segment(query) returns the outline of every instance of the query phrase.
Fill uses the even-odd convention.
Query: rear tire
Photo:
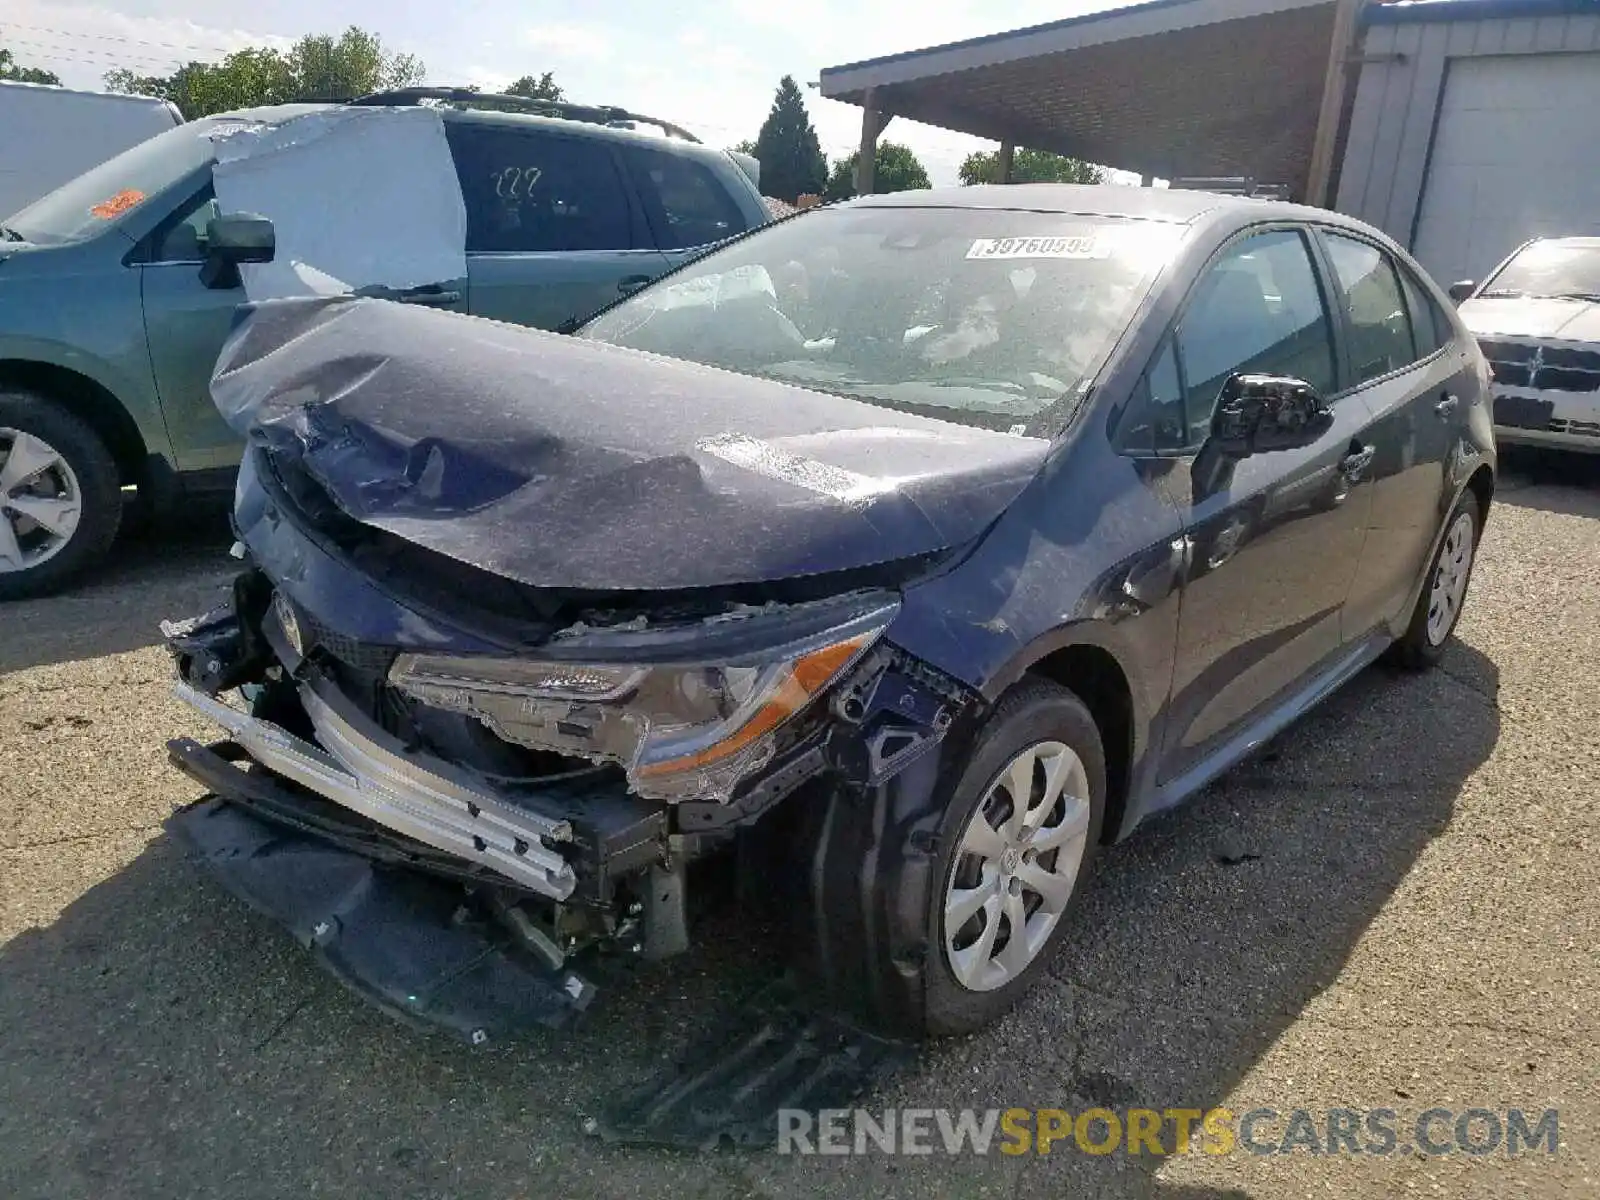
[[[123,512],[119,471],[106,445],[86,423],[50,400],[26,391],[0,391],[0,601],[51,595],[104,559],[118,532]]]
[[[1458,502],[1445,525],[1445,533],[1431,563],[1406,632],[1391,648],[1388,657],[1395,665],[1412,670],[1426,669],[1439,663],[1459,621],[1467,595],[1480,532],[1480,512],[1474,497],[1469,493]]]

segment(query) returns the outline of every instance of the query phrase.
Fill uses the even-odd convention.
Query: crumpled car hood
[[[1526,337],[1577,341],[1600,342],[1600,305],[1585,300],[1531,297],[1512,298],[1481,298],[1462,302],[1459,313],[1471,332],[1479,336]]]
[[[954,547],[980,533],[1027,486],[1049,450],[1047,441],[965,427],[807,389],[593,342],[376,300],[336,297],[269,301],[247,309],[220,357],[211,386],[215,402],[234,429],[308,475],[349,517],[465,563],[534,586],[606,591],[673,590],[776,580],[859,568]]]

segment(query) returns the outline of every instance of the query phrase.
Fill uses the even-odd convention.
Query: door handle
[[[1457,396],[1451,393],[1445,393],[1438,403],[1433,407],[1438,418],[1445,419],[1451,416],[1458,406],[1459,400]]]
[[[653,277],[647,274],[639,274],[624,277],[618,282],[617,289],[620,294],[627,295],[640,289],[652,281]]]
[[[1340,468],[1343,475],[1351,481],[1358,479],[1361,475],[1371,464],[1375,456],[1375,446],[1367,445],[1352,449],[1341,461]]]
[[[394,298],[400,303],[429,306],[442,306],[458,303],[462,298],[461,291],[449,290],[430,291],[419,290],[401,293]]]

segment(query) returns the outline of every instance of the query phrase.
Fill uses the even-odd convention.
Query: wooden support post
[[[1013,182],[1014,157],[1014,144],[1007,141],[1001,143],[998,155],[998,163],[997,182],[1004,184],[1009,184]]]
[[[868,195],[874,192],[876,157],[879,136],[892,118],[892,114],[881,112],[875,108],[875,89],[868,88],[863,95],[863,123],[856,174],[856,191],[858,195]]]
[[[1337,0],[1319,115],[1313,142],[1304,198],[1305,204],[1331,208],[1337,198],[1330,194],[1335,170],[1334,157],[1350,79],[1346,64],[1357,55],[1357,42],[1363,35],[1359,17],[1366,0]]]

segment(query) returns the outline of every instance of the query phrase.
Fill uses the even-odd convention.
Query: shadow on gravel
[[[0,1190],[5,1197],[379,1195],[387,1197],[1120,1196],[1189,1200],[1237,1195],[1165,1182],[1153,1157],[1089,1157],[1062,1145],[1048,1157],[784,1157],[770,1152],[699,1155],[606,1147],[582,1132],[604,1098],[643,1079],[720,1024],[735,1005],[773,976],[783,956],[778,937],[724,908],[701,923],[694,953],[650,968],[605,995],[576,1032],[476,1050],[408,1030],[365,1008],[313,968],[308,958],[198,874],[163,837],[121,871],[83,893],[47,928],[27,930],[0,951]],[[1107,853],[1050,976],[1008,1017],[980,1035],[935,1044],[865,1101],[873,1107],[1215,1107],[1328,983],[1429,842],[1447,828],[1464,779],[1489,755],[1499,732],[1494,665],[1458,644],[1442,670],[1415,676],[1372,670],[1203,795]]]
[[[1559,514],[1600,518],[1600,454],[1582,454],[1509,446],[1500,449],[1501,484],[1495,502]]]
[[[119,537],[108,561],[72,589],[53,597],[0,604],[0,621],[6,632],[0,640],[0,676],[34,667],[93,658],[138,649],[159,642],[158,622],[169,617],[185,616],[217,602],[217,587],[231,579],[237,565],[226,554],[231,543],[226,499],[208,500],[186,509],[182,516]]]

